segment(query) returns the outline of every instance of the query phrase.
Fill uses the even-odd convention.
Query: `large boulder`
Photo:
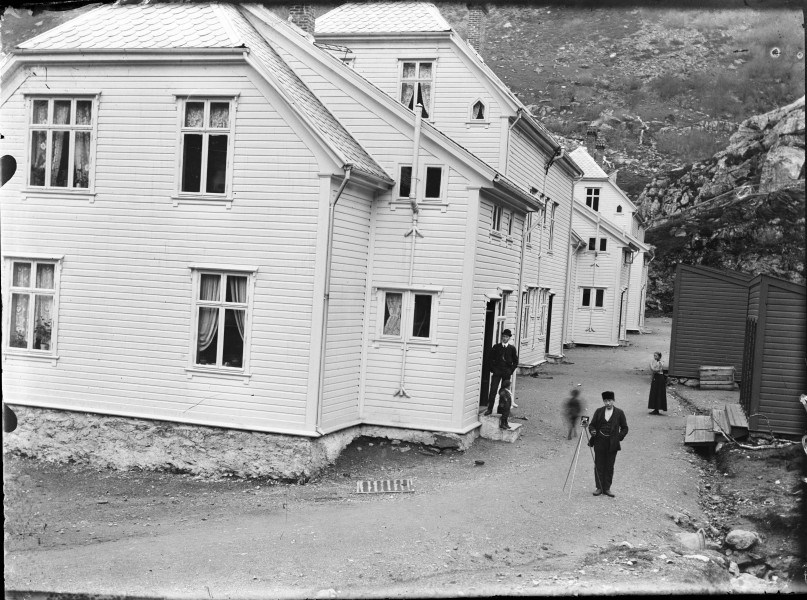
[[[745,550],[751,547],[759,541],[758,533],[737,529],[728,533],[725,539],[726,545],[738,550]]]
[[[760,192],[770,192],[790,186],[796,183],[805,161],[805,150],[791,146],[778,146],[773,148],[768,152],[762,165],[760,180]]]

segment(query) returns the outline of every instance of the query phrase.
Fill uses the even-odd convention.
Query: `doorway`
[[[495,326],[495,320],[497,313],[497,305],[499,301],[495,299],[487,301],[485,317],[485,324],[483,340],[482,374],[481,378],[479,404],[486,406],[488,401],[488,396],[490,384],[490,356]]]

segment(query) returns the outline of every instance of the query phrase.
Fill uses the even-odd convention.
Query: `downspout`
[[[414,126],[412,164],[409,199],[412,212],[412,228],[405,234],[405,238],[411,236],[412,241],[410,255],[410,259],[408,283],[411,288],[414,278],[414,264],[416,248],[416,238],[423,237],[417,226],[418,221],[419,207],[417,196],[419,178],[419,151],[422,122],[422,104],[417,104],[414,111],[415,119]],[[399,389],[393,396],[411,397],[405,389],[406,361],[408,350],[407,336],[402,330],[402,359]],[[403,329],[403,318],[401,325]],[[402,316],[404,307],[402,306]]]
[[[576,242],[574,250],[569,251],[567,255],[566,276],[565,297],[566,305],[568,309],[563,321],[561,341],[561,349],[563,352],[566,342],[566,337],[568,333],[568,319],[573,313],[573,302],[569,295],[570,293],[571,261],[573,257],[580,249],[582,243]],[[582,180],[582,175],[572,180],[572,188],[570,209],[569,232],[567,247],[571,247],[573,226],[573,220],[576,184]]]
[[[515,126],[522,116],[522,110],[520,107],[517,112],[516,118],[513,122],[508,128],[507,149],[504,158],[504,165],[502,165],[502,173],[506,175],[509,164],[510,142],[510,138],[512,130]]]
[[[319,370],[317,402],[317,417],[315,429],[318,433],[323,434],[321,427],[324,398],[324,381],[326,358],[326,348],[330,292],[330,279],[332,259],[333,254],[332,250],[334,231],[335,209],[338,202],[351,177],[353,165],[347,164],[343,166],[345,176],[335,196],[329,204],[328,233],[326,252],[325,286],[324,293]]]

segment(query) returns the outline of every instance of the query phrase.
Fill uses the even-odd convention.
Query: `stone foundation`
[[[51,462],[84,464],[98,468],[156,470],[212,477],[227,475],[242,477],[265,477],[284,480],[306,480],[336,460],[341,452],[355,439],[362,436],[393,439],[443,448],[468,449],[479,434],[478,429],[462,435],[367,425],[358,425],[317,438],[230,429],[198,425],[12,405],[18,424],[14,431],[3,435],[3,451]]]

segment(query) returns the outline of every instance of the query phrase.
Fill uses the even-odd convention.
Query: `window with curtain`
[[[91,141],[95,115],[94,102],[93,98],[54,98],[32,97],[30,101],[29,141],[30,145],[28,182],[31,187],[63,189],[89,189],[92,171]]]
[[[431,102],[432,98],[434,65],[433,61],[402,61],[401,69],[400,90],[399,101],[412,111],[420,103],[423,107],[422,118],[429,118],[432,111]]]
[[[436,308],[435,294],[426,292],[404,291],[384,291],[380,296],[383,312],[383,318],[380,326],[381,338],[394,338],[398,340],[428,340],[434,338],[434,323]]]
[[[232,101],[227,99],[212,99],[196,100],[187,99],[182,104],[180,171],[180,192],[184,194],[215,195],[226,195],[228,191],[229,150],[233,127],[232,108]]]
[[[57,263],[52,261],[13,259],[10,264],[9,274],[11,279],[9,287],[10,295],[10,321],[7,331],[6,348],[54,353],[56,304],[56,278]]]
[[[245,353],[248,318],[248,275],[241,273],[225,273],[199,272],[195,298],[196,338],[194,364],[199,365],[243,370],[245,366]]]
[[[471,113],[471,119],[473,120],[486,121],[486,115],[485,104],[481,100],[477,100],[472,106]]]
[[[554,236],[556,212],[558,205],[557,201],[553,203],[550,209],[549,225],[548,238],[548,250],[552,251],[553,247],[553,240]]]

